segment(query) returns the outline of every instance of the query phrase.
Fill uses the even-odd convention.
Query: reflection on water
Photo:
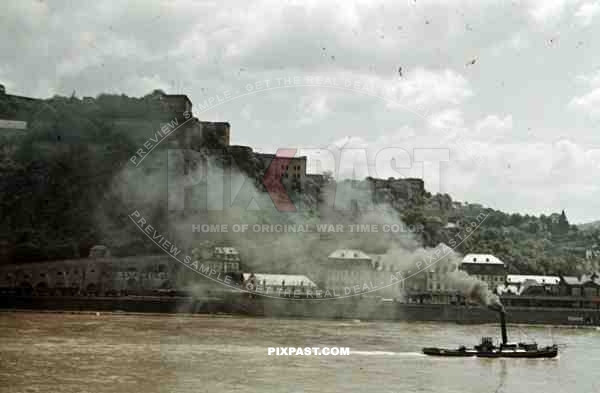
[[[7,392],[368,392],[530,392],[536,389],[545,393],[562,392],[594,392],[600,373],[597,368],[600,361],[600,331],[581,329],[524,327],[522,334],[537,338],[540,344],[555,342],[567,345],[558,359],[513,359],[431,358],[419,353],[423,346],[455,346],[475,343],[482,336],[499,336],[497,325],[468,326],[451,324],[364,322],[260,319],[227,317],[105,314],[93,315],[1,313],[0,321],[0,392]],[[350,356],[267,356],[267,347],[331,346],[350,347]],[[515,342],[523,338],[518,328],[508,330]]]

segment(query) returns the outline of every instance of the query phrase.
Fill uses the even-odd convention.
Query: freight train
[[[200,275],[189,271],[167,256],[158,255],[115,258],[111,257],[80,259],[0,266],[0,294],[5,295],[32,296],[165,296],[188,295],[188,289],[200,283],[204,288],[211,288],[211,283]],[[236,273],[227,273],[233,278],[232,283],[240,285],[241,280]]]

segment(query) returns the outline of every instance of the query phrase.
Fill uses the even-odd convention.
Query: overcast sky
[[[450,193],[453,199],[479,203],[510,212],[545,214],[565,209],[572,223],[600,219],[600,2],[568,0],[510,1],[434,1],[412,0],[340,2],[343,6],[325,1],[262,1],[249,6],[246,1],[113,1],[46,1],[6,0],[0,15],[0,80],[9,93],[40,97],[60,95],[95,96],[103,92],[141,96],[157,88],[173,93],[187,94],[194,104],[194,113],[202,120],[230,121],[233,144],[245,144],[270,153],[279,148],[330,148],[338,159],[340,148],[367,148],[368,165],[372,170],[374,157],[384,147],[404,148],[415,159],[414,149],[433,149],[438,158],[447,150],[449,161],[440,163],[441,171],[424,170],[421,163],[413,162],[409,175],[424,176],[428,190]],[[231,100],[201,111],[200,104],[211,97],[215,100],[227,93]],[[248,94],[248,86],[269,79],[271,88]],[[284,78],[299,78],[303,86],[283,86]],[[332,84],[316,86],[317,77]],[[385,171],[372,176],[385,177],[395,174]],[[340,176],[351,174],[348,168],[340,169]]]

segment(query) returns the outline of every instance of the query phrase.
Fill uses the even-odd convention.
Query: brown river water
[[[95,314],[23,313],[0,313],[0,392],[254,392],[395,392],[541,392],[600,392],[600,331],[593,329],[509,326],[509,338],[513,341],[536,339],[539,344],[561,343],[561,351],[558,359],[516,359],[433,358],[419,354],[422,346],[444,346],[473,345],[484,335],[499,337],[499,328],[494,325],[466,325],[431,323],[289,320],[210,316]],[[350,356],[268,356],[267,347],[349,347]]]

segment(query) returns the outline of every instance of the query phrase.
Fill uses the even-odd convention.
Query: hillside
[[[593,230],[600,229],[600,220],[596,220],[598,221],[587,222],[589,223],[578,224],[577,227],[581,230],[585,231],[589,230]]]
[[[31,124],[25,136],[3,139],[5,148],[0,151],[0,207],[4,213],[0,228],[2,259],[6,261],[30,261],[85,256],[90,246],[99,243],[108,245],[118,255],[153,252],[153,244],[144,240],[129,223],[127,215],[135,206],[111,191],[119,174],[127,165],[129,157],[138,148],[137,139],[144,130],[137,130],[134,121],[126,127],[113,119],[125,117],[142,119],[141,125],[156,116],[155,92],[142,98],[102,95],[92,101],[61,97],[34,103],[27,108],[0,100],[0,110],[5,115],[25,119]],[[450,243],[456,233],[466,229],[478,216],[485,215],[480,227],[456,248],[460,252],[493,253],[508,264],[509,272],[527,274],[574,274],[594,269],[594,261],[586,258],[586,251],[594,250],[600,242],[600,229],[596,222],[580,226],[570,225],[565,212],[539,216],[509,214],[479,205],[453,201],[449,195],[433,195],[417,187],[418,192],[394,189],[395,180],[378,180],[374,198],[391,205],[406,224],[423,229],[415,235],[425,246],[435,246],[441,242]],[[246,150],[230,151],[242,171],[258,180],[264,168]],[[292,190],[292,198],[308,198],[311,205],[323,201],[321,187],[325,184],[336,185],[330,175],[325,182],[312,184],[308,179],[304,189]],[[167,222],[165,205],[152,201],[151,216],[158,222]],[[316,205],[303,219],[319,219],[320,211]],[[368,178],[362,181],[364,187],[371,187],[374,179]],[[151,183],[157,179],[143,176],[139,182]],[[211,139],[211,148],[224,148]],[[131,179],[121,179],[127,186]]]
[[[457,249],[462,253],[492,253],[506,262],[510,273],[529,274],[576,274],[596,269],[594,260],[586,259],[586,251],[594,248],[596,243],[600,243],[600,229],[581,230],[578,226],[569,224],[568,219],[565,212],[539,216],[515,214],[509,214],[476,204],[463,204],[459,202],[452,202],[448,195],[435,195],[426,201],[426,214],[441,219],[440,230],[425,235],[435,239],[430,245],[438,241],[448,241],[456,231],[467,226],[476,221],[476,216],[485,215],[480,227]],[[457,226],[451,229],[446,227],[447,222]]]

